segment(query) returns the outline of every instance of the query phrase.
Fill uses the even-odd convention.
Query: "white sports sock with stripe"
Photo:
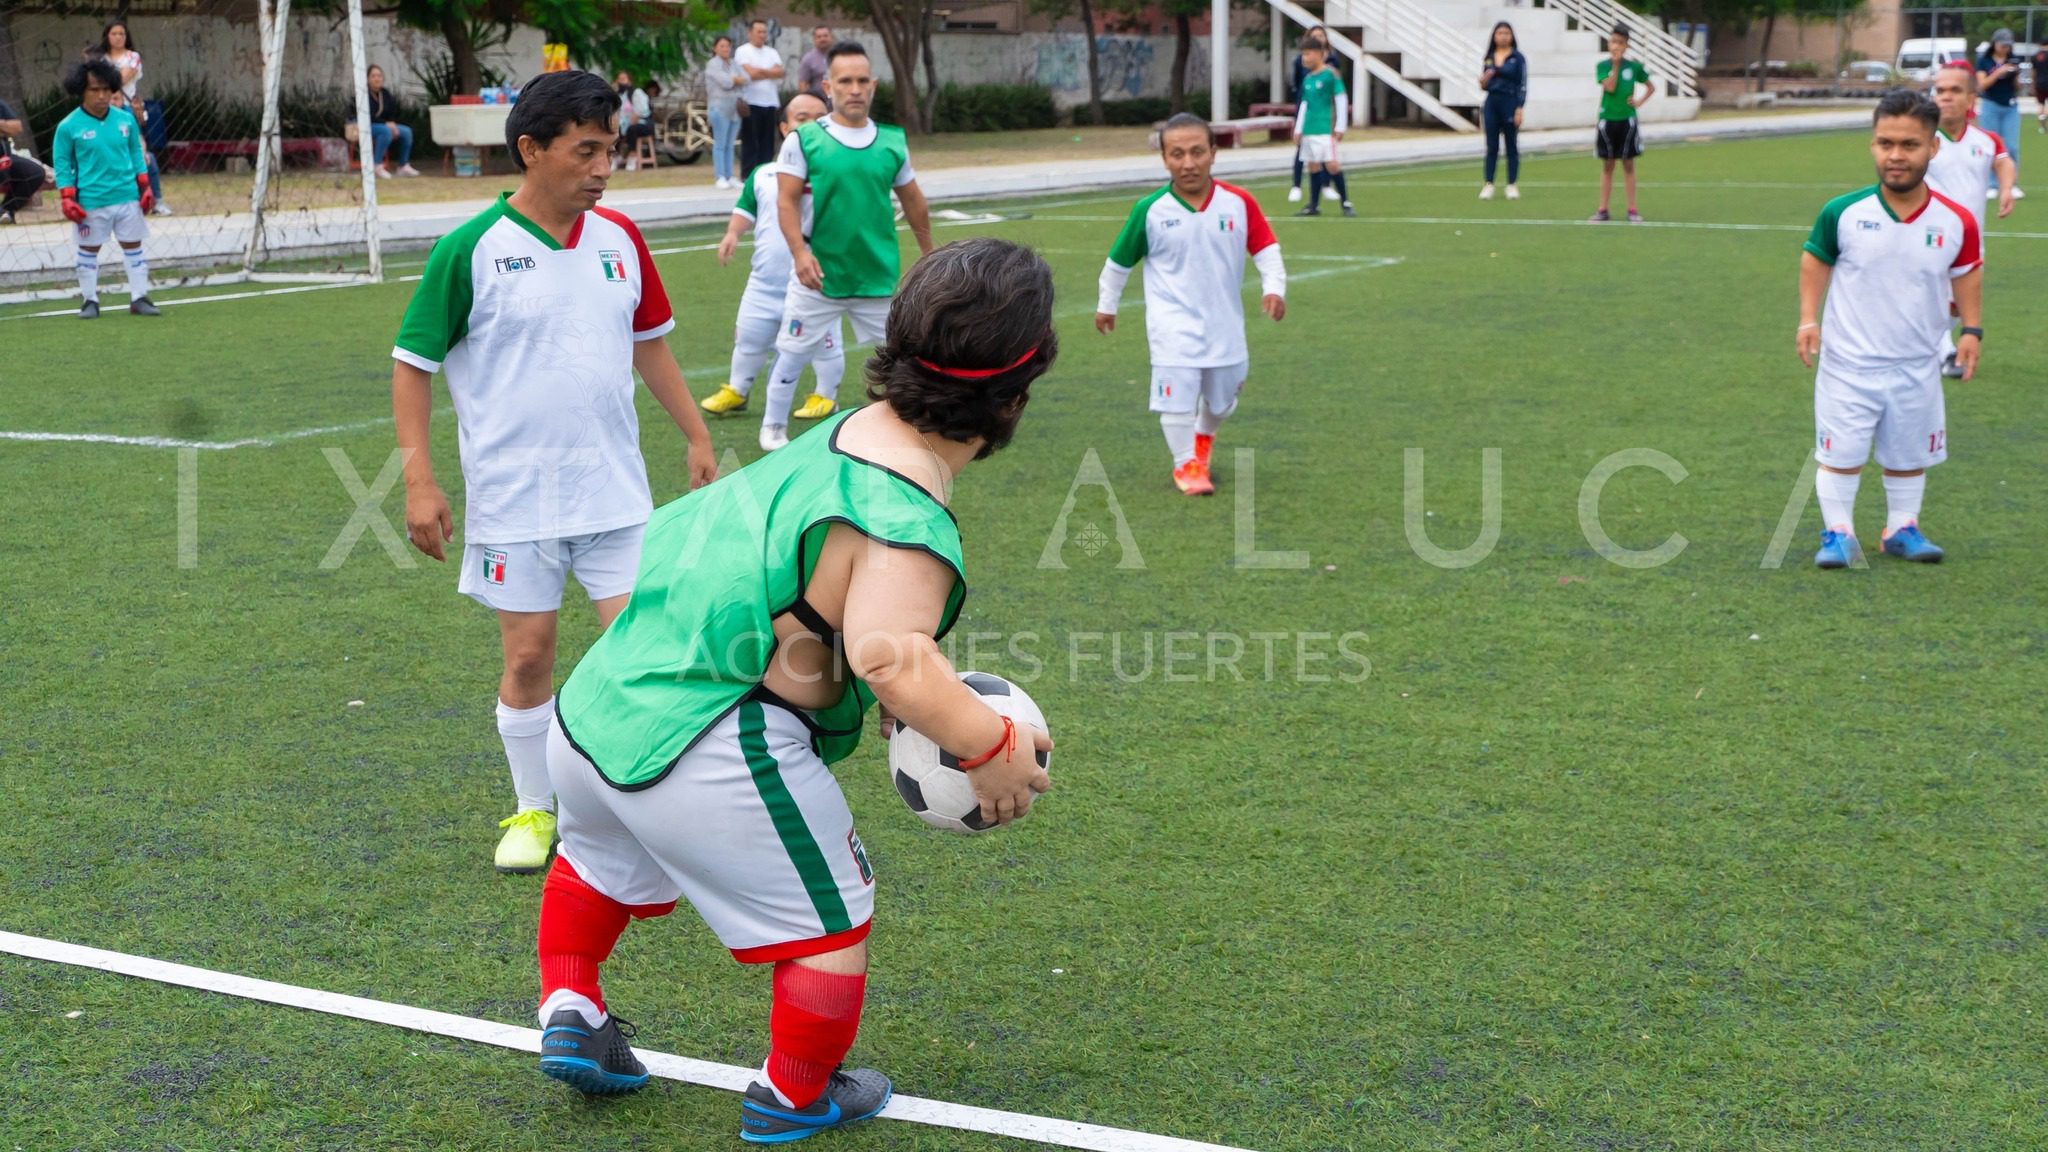
[[[97,252],[87,252],[81,249],[77,253],[76,269],[81,287],[82,301],[97,301],[98,295],[99,265],[99,257]]]
[[[128,285],[131,301],[149,294],[148,264],[142,249],[138,248],[131,250],[124,249]]]

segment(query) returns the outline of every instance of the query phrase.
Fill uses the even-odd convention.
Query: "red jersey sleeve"
[[[1255,197],[1246,190],[1218,181],[1218,186],[1238,196],[1245,205],[1247,217],[1246,242],[1248,253],[1255,254],[1277,243],[1277,238]]]
[[[1999,135],[1988,130],[1980,128],[1991,140],[1994,145],[1994,158],[2009,155],[2009,150]]]
[[[597,207],[592,211],[619,226],[630,237],[639,263],[640,279],[640,295],[633,317],[633,331],[637,337],[646,337],[663,333],[673,326],[673,311],[645,241],[637,227],[628,217],[612,209]]]
[[[1958,277],[1966,274],[1980,265],[1982,261],[1980,229],[1971,213],[1951,203],[1961,221],[1963,234],[1961,243],[1950,270],[1951,277]]]

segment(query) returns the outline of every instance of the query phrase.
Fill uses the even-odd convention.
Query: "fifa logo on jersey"
[[[503,551],[486,549],[483,555],[484,578],[488,584],[495,586],[503,586],[505,582],[506,569],[508,554]]]
[[[498,274],[503,274],[535,269],[537,265],[537,260],[531,256],[497,258],[493,261]]]
[[[626,280],[626,267],[621,253],[616,250],[602,250],[599,254],[605,277],[608,282],[622,282]]]
[[[1930,227],[1926,232],[1925,246],[1939,249],[1945,247],[1945,235],[1938,230]]]

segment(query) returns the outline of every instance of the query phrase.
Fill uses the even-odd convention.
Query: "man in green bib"
[[[560,811],[560,848],[546,883],[538,926],[543,1072],[591,1094],[633,1091],[648,1078],[600,991],[597,972],[630,920],[664,915],[685,897],[739,962],[774,965],[769,1057],[742,1101],[742,1138],[779,1144],[876,1114],[892,1093],[888,1078],[870,1069],[842,1070],[863,1006],[874,874],[830,765],[854,751],[871,703],[960,758],[990,823],[1020,818],[1050,782],[1034,755],[1052,746],[1041,731],[1019,732],[960,680],[937,644],[959,618],[966,591],[959,527],[947,507],[957,474],[1010,441],[1036,380],[1056,359],[1051,269],[1028,248],[980,237],[935,251],[912,270],[866,372],[870,405],[828,419],[817,432],[657,511],[647,526],[639,574],[626,606],[561,688],[547,756]]]
[[[842,315],[851,320],[855,343],[874,343],[883,337],[901,269],[891,190],[923,255],[932,252],[929,212],[910,162],[905,134],[900,127],[875,123],[868,114],[876,86],[866,52],[858,42],[840,41],[826,55],[833,110],[828,117],[805,124],[785,139],[779,161],[779,222],[794,264],[762,417],[760,445],[770,451],[787,443],[786,425],[799,378],[828,336],[838,332]],[[810,420],[830,415],[837,403],[815,395],[799,415]],[[804,236],[801,201],[808,192],[812,200],[811,237]]]

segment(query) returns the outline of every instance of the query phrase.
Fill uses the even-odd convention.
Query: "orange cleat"
[[[1195,458],[1201,465],[1206,476],[1210,467],[1214,443],[1214,435],[1197,433],[1195,444]]]
[[[1173,473],[1173,479],[1176,486],[1182,493],[1191,496],[1204,496],[1213,494],[1214,488],[1205,465],[1200,459],[1196,458],[1176,467]]]

